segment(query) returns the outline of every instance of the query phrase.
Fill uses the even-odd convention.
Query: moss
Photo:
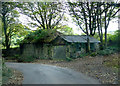
[[[40,30],[38,30],[34,32],[32,32],[26,36],[22,42],[20,43],[31,43],[44,42],[49,42],[53,40],[55,38],[56,38],[57,33],[55,29],[44,29],[46,30],[42,29]]]

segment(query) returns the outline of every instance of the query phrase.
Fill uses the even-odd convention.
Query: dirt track
[[[100,82],[104,84],[109,84],[107,83],[111,84],[118,83],[118,68],[116,68],[112,65],[118,65],[118,56],[120,56],[120,52],[119,54],[117,53],[112,55],[106,56],[102,57],[104,56],[89,57],[79,58],[75,60],[70,62],[62,61],[45,60],[41,60],[34,62],[36,63],[45,64],[49,64],[58,66],[70,68],[83,73],[89,76],[99,80]]]

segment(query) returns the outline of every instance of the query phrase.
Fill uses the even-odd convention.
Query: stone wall
[[[21,49],[21,53],[22,51],[21,55],[27,57],[27,56],[31,56],[39,59],[50,59],[52,58],[63,59],[67,57],[75,58],[79,56],[81,54],[87,53],[86,52],[86,44],[80,44],[80,50],[76,45],[76,44],[59,45],[42,44],[24,44]],[[98,48],[98,44],[95,44],[94,47],[97,48]]]
[[[97,52],[100,48],[99,47],[99,43],[95,43],[95,48]]]
[[[41,45],[43,44],[39,45],[41,44],[25,44],[21,46],[23,47],[22,48],[21,51],[22,49],[21,56],[27,57],[30,56],[41,59],[45,58],[43,59],[49,59],[54,58],[61,59],[66,58],[66,46],[64,45],[52,46],[54,45],[45,44]]]
[[[22,44],[22,49],[23,47],[21,54],[21,55],[26,57],[31,56],[37,58],[41,58],[42,60],[42,58],[46,59],[49,58],[48,52],[50,52],[49,49],[50,47],[46,44],[42,45],[44,44],[24,44],[23,46]]]
[[[21,54],[20,53],[20,48],[19,47],[17,48],[10,48],[9,50],[3,49],[2,48],[2,53],[5,57],[8,56],[13,56]]]
[[[66,58],[66,46],[64,45],[59,45],[57,46],[53,46],[53,57],[52,55],[53,58],[62,59]]]

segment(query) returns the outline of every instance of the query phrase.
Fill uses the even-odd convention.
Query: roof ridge
[[[60,37],[69,42],[81,42],[79,41],[83,42],[87,42],[87,37],[89,37],[90,41],[92,42],[96,41],[94,42],[100,42],[93,37],[88,36],[75,35],[63,35],[61,36]]]
[[[84,39],[86,40],[88,40],[83,37],[81,36],[85,36],[86,35],[84,35],[80,36]],[[87,37],[87,34],[86,36]]]

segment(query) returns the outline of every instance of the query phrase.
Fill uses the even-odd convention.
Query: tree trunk
[[[105,11],[105,49],[107,46],[107,21],[106,23],[107,19],[106,21],[107,14],[107,11]],[[105,10],[105,7],[104,8]]]
[[[90,52],[90,42],[88,34],[87,37],[87,52]]]
[[[100,39],[100,48],[102,51],[103,47],[103,37],[102,27],[101,23],[102,25],[101,20],[101,16],[102,15],[97,15],[97,23],[98,31]],[[98,9],[97,10],[97,14],[99,14],[99,13],[101,10],[101,8],[100,8]],[[99,4],[98,2],[97,7],[99,7],[100,3]],[[100,18],[99,19],[99,17],[100,17]]]
[[[5,15],[3,15],[3,20],[2,18],[4,30],[5,40],[5,45],[6,49],[9,49],[10,48],[9,39],[7,35],[7,25],[5,19]]]
[[[105,24],[105,48],[107,48],[107,28]]]
[[[100,20],[99,18],[100,22],[100,31],[101,37],[100,35],[101,45],[101,49],[102,51],[104,47],[103,40],[103,35],[102,24],[101,19],[102,21],[102,16],[100,15]],[[100,9],[100,13],[101,13],[101,7]]]
[[[83,10],[83,12],[85,23],[86,32],[87,38],[87,50],[85,51],[90,52],[90,43],[89,36],[89,32],[88,28],[89,28],[90,30],[90,28],[89,27],[90,27],[91,27],[91,24],[88,26],[87,19],[85,11],[85,7],[84,9],[83,4],[82,2],[81,6]]]
[[[9,41],[9,37],[6,35],[5,41],[6,49],[8,50],[10,47]]]

